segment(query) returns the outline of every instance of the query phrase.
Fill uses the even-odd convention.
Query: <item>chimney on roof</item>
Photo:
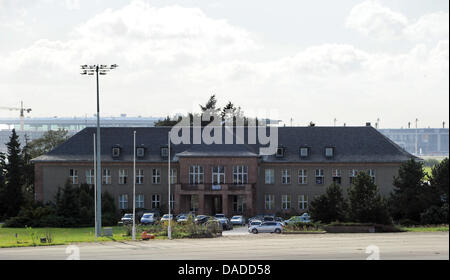
[[[371,123],[370,122],[366,122],[366,126],[371,126]]]

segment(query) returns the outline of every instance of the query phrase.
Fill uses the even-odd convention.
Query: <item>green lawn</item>
[[[408,227],[402,227],[402,230],[410,232],[448,232],[449,230],[449,225],[439,225],[437,226],[426,226]]]
[[[33,245],[39,246],[44,245],[61,245],[82,242],[94,242],[95,240],[94,227],[82,228],[8,228],[0,227],[0,248],[5,247],[34,246]],[[131,236],[126,236],[126,229],[121,226],[113,226],[113,237],[99,237],[97,241],[126,240],[130,240]],[[47,233],[50,233],[53,241],[49,244],[39,242],[41,237],[46,237]],[[34,244],[32,243],[34,238]]]

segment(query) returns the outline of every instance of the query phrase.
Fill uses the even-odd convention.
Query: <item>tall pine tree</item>
[[[13,128],[10,140],[7,144],[7,161],[5,165],[6,172],[5,181],[5,185],[2,192],[0,194],[0,203],[2,206],[4,212],[4,216],[9,217],[13,217],[17,215],[23,202],[23,193],[22,189],[24,176],[22,171],[23,163],[18,135],[17,135],[15,130]]]

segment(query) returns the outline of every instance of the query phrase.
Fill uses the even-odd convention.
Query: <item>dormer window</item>
[[[117,147],[113,147],[112,150],[112,157],[114,158],[118,158],[120,155],[120,147],[116,146]]]
[[[136,148],[136,156],[141,158],[144,157],[145,153],[145,148],[143,147],[140,147]]]
[[[285,148],[283,147],[278,147],[276,152],[276,156],[277,158],[281,158],[284,157],[285,153]]]
[[[330,158],[334,156],[334,148],[332,147],[326,147],[325,150],[325,156],[328,158]]]
[[[161,147],[161,152],[160,150],[161,154],[161,157],[166,158],[168,157],[168,147]]]
[[[303,158],[307,158],[309,155],[309,148],[307,147],[300,147],[300,157]]]

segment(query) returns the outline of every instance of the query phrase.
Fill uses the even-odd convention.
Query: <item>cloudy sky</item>
[[[449,2],[445,0],[371,0],[309,1],[287,0],[280,1],[266,0],[163,0],[159,1],[85,0],[0,0],[0,106],[18,106],[21,100],[33,110],[31,116],[39,117],[58,116],[92,116],[96,109],[94,77],[79,75],[79,64],[117,64],[121,67],[101,78],[101,114],[105,117],[125,113],[131,116],[159,116],[195,110],[214,93],[222,106],[229,100],[250,112],[279,112],[277,117],[289,124],[292,117],[294,125],[305,125],[312,121],[319,125],[332,125],[335,117],[338,124],[359,125],[381,118],[380,127],[403,127],[418,118],[420,127],[441,127],[443,121],[449,123]],[[15,117],[18,112],[0,111],[0,117]]]

